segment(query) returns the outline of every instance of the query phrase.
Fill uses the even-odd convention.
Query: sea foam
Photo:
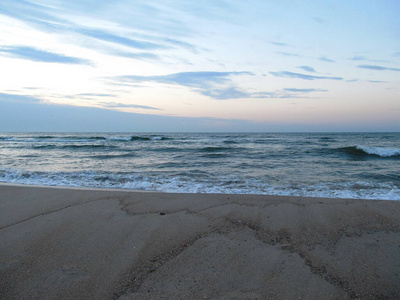
[[[400,156],[400,149],[391,148],[377,147],[376,147],[356,146],[357,149],[361,150],[367,154],[372,155],[374,155],[382,157],[393,157]]]
[[[134,189],[170,192],[196,193],[261,194],[345,198],[400,200],[400,148],[400,133],[380,134],[321,134],[209,133],[35,133],[5,133],[0,135],[0,181],[29,184]]]

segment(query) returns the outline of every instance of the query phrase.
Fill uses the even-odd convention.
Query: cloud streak
[[[102,105],[107,108],[133,108],[151,110],[160,110],[162,109],[158,108],[148,106],[132,104],[115,103],[111,102],[101,102]]]
[[[276,77],[294,78],[306,80],[343,80],[343,78],[341,77],[320,76],[316,76],[305,74],[292,72],[286,71],[283,71],[279,72],[269,72]]]
[[[22,0],[17,1],[3,1],[0,10],[0,14],[2,14],[21,20],[30,24],[37,25],[47,29],[55,29],[69,25],[67,21],[56,17],[48,13],[49,7],[43,5],[32,3],[28,1]]]
[[[245,91],[234,85],[233,81],[231,79],[232,76],[240,76],[245,75],[254,76],[254,74],[250,72],[184,72],[158,76],[146,76],[128,75],[117,77],[115,78],[119,85],[121,81],[124,83],[136,83],[153,82],[165,84],[169,84],[188,87],[194,91],[208,97],[218,100],[241,99],[246,98],[261,99],[304,98],[304,94],[315,92],[325,92],[328,90],[320,89],[304,89],[288,88],[271,92],[267,91],[257,92],[251,92]],[[327,77],[304,75],[308,80],[321,79],[328,79]]]
[[[299,93],[303,93],[320,92],[326,92],[329,90],[323,89],[318,89],[310,88],[306,89],[302,88],[303,89],[297,88],[286,88],[283,90],[290,92]]]
[[[318,58],[320,61],[328,62],[333,63],[337,61],[331,59],[324,56],[322,56]]]
[[[299,68],[305,71],[310,72],[316,72],[314,68],[309,66],[299,66],[296,68]]]
[[[165,84],[169,84],[188,87],[201,94],[216,99],[221,100],[239,98],[245,98],[249,96],[249,93],[244,92],[233,86],[230,76],[255,75],[250,72],[183,72],[181,73],[176,73],[158,76],[146,76],[128,75],[117,77],[117,81],[137,83],[148,82],[153,82]]]
[[[386,67],[375,65],[358,65],[357,67],[359,68],[372,70],[379,71],[400,71],[400,68],[394,68]]]
[[[285,43],[273,41],[269,41],[269,43],[276,46],[285,47],[289,47],[289,45]]]
[[[303,55],[296,53],[281,51],[275,53],[289,57],[307,58],[316,59],[320,61],[332,63],[336,62],[336,61],[331,59],[324,56],[316,57],[312,57]]]
[[[125,81],[138,82],[154,82],[170,84],[176,84],[191,87],[204,88],[214,84],[221,84],[226,83],[230,81],[229,76],[240,75],[254,75],[250,72],[183,72],[171,74],[158,76],[144,76],[128,75],[117,77]]]
[[[115,96],[114,94],[110,94],[98,93],[80,93],[82,94],[78,94],[75,96],[80,97],[107,97],[111,97]]]
[[[200,93],[204,95],[219,100],[237,99],[246,98],[260,98],[262,97],[257,97],[256,94],[243,91],[235,87],[230,87],[226,88],[218,89],[217,88],[205,90]]]
[[[280,51],[276,53],[284,56],[295,57],[303,57],[303,56],[296,53],[287,52],[281,51]]]
[[[183,49],[196,53],[200,50],[194,45],[185,41],[181,40],[180,35],[160,35],[164,28],[168,33],[168,26],[162,26],[164,20],[152,20],[152,26],[159,26],[155,35],[151,29],[147,28],[148,22],[143,22],[142,17],[142,13],[158,13],[159,9],[150,5],[141,5],[139,4],[133,5],[135,13],[132,13],[138,17],[127,20],[126,17],[132,14],[124,11],[120,13],[120,18],[113,12],[99,20],[102,21],[110,21],[107,23],[101,21],[99,26],[94,22],[97,17],[90,10],[93,4],[92,1],[83,3],[79,1],[71,1],[56,3],[49,5],[42,5],[23,0],[17,1],[5,1],[0,8],[0,15],[4,15],[21,21],[37,29],[42,32],[46,32],[51,34],[66,35],[70,35],[70,40],[74,39],[76,43],[84,47],[96,50],[107,54],[139,60],[161,60],[160,55],[153,52],[160,50]],[[142,29],[142,33],[134,33],[129,29],[130,34],[122,33],[114,24],[124,27],[127,23],[136,25],[136,29]],[[79,63],[84,64],[82,59],[65,56],[63,63]],[[83,22],[74,16],[70,15],[71,11],[83,13],[87,19]],[[108,8],[108,4],[96,2],[96,7],[99,11],[103,11]],[[58,57],[48,58],[42,52],[41,56],[38,54],[32,54],[32,57],[42,57],[43,61],[47,59],[54,60]],[[144,51],[139,53],[131,53],[125,48]],[[179,26],[182,31],[186,30],[184,26]],[[94,48],[92,44],[98,42]],[[155,11],[146,11],[151,8]],[[123,47],[117,50],[116,46]],[[169,20],[174,23],[174,19]],[[59,56],[58,60],[63,60]]]
[[[357,61],[362,61],[369,60],[364,56],[354,56],[349,58],[348,59],[348,60]]]
[[[247,98],[258,99],[276,99],[299,98],[304,98],[304,94],[315,92],[325,92],[328,90],[318,89],[302,89],[290,88],[269,92],[251,92],[245,91],[234,85],[230,77],[245,75],[254,76],[254,74],[249,72],[186,72],[182,73],[177,73],[159,76],[143,76],[129,75],[117,77],[117,81],[130,82],[135,83],[152,82],[189,87],[194,91],[208,97],[218,100],[241,99]],[[313,76],[314,80],[317,76]]]
[[[80,29],[76,31],[90,37],[100,40],[117,44],[137,49],[144,50],[164,49],[169,47],[164,45],[146,41],[140,40],[136,40],[118,35],[113,34],[102,30],[84,29]]]
[[[15,58],[25,59],[37,62],[53,63],[72,64],[76,64],[87,65],[91,64],[89,60],[87,60],[75,57],[67,56],[34,48],[25,46],[5,46],[0,48],[0,53],[3,53]]]

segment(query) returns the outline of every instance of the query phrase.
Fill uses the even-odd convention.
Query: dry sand
[[[400,299],[400,201],[383,201],[240,195],[143,193],[139,192],[28,187],[0,185],[0,299],[358,299]]]

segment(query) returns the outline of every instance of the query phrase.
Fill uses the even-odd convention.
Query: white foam
[[[110,136],[112,137],[108,137],[105,139],[109,140],[124,141],[130,141],[131,139],[131,137],[117,136]]]
[[[154,140],[161,140],[164,138],[161,136],[154,136],[156,137],[152,137],[149,139]]]
[[[216,181],[207,179],[201,180],[187,176],[177,176],[173,177],[165,176],[143,176],[138,174],[134,174],[83,172],[32,172],[13,170],[0,170],[0,182],[16,183],[32,185],[62,186],[77,187],[110,188],[151,191],[171,192],[178,193],[215,193],[238,194],[259,194],[312,197],[337,198],[368,199],[393,200],[400,200],[400,189],[394,185],[382,183],[360,182],[334,183],[323,183],[312,185],[287,184],[287,185],[274,186],[256,179],[222,178]]]
[[[375,155],[383,157],[389,157],[400,156],[400,149],[391,148],[379,147],[373,147],[357,146],[356,148],[363,151],[368,154],[373,155]]]

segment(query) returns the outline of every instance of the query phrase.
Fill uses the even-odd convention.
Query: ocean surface
[[[0,133],[0,182],[45,185],[82,187],[98,187],[172,192],[260,194],[375,199],[400,200],[400,133],[168,133],[162,134],[134,133]]]

